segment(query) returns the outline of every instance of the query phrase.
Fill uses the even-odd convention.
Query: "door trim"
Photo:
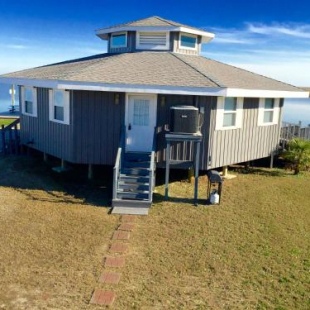
[[[127,132],[127,127],[129,123],[129,100],[131,96],[138,97],[148,98],[151,100],[151,104],[154,104],[155,108],[155,123],[154,127],[158,126],[157,125],[157,104],[158,96],[157,94],[145,93],[126,93],[125,98],[125,136]],[[126,139],[124,140],[126,141]],[[124,143],[126,144],[126,142]],[[153,140],[153,137],[152,138]]]

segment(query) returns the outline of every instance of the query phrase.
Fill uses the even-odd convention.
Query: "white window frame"
[[[142,32],[137,31],[136,34],[136,49],[139,50],[169,50],[170,47],[169,32],[165,31],[155,31],[157,32],[151,31],[140,31]],[[150,34],[154,34],[158,33],[165,34],[166,40],[166,41],[165,45],[154,45],[156,44],[142,45],[140,43],[140,38],[141,34],[146,34],[146,33]]]
[[[196,35],[191,34],[182,32],[180,32],[179,37],[179,48],[182,49],[197,50],[198,40],[198,36]],[[182,44],[181,37],[183,36],[192,37],[196,39],[195,46],[194,48],[190,47],[182,46]]]
[[[28,116],[37,117],[37,89],[34,87],[22,86],[21,97],[22,102],[21,106],[22,110],[22,114],[23,114]],[[32,109],[33,109],[32,113],[30,113],[26,112],[25,95],[25,93],[27,89],[31,91],[32,95]]]
[[[51,89],[53,90],[49,90],[49,120],[53,122],[70,125],[70,95],[69,91],[56,89]],[[55,106],[57,106],[54,99],[55,97],[55,93],[58,92],[62,92],[63,94],[64,101],[63,106],[64,120],[61,120],[55,119]]]
[[[243,116],[243,106],[244,98],[240,97],[237,97],[236,116],[235,121],[235,125],[233,126],[225,126],[223,125],[224,119],[225,109],[224,111],[225,99],[227,97],[218,97],[217,100],[216,122],[216,130],[228,130],[242,128]]]
[[[275,125],[279,123],[280,102],[280,99],[278,98],[260,98],[259,101],[258,121],[258,126],[266,126]],[[273,99],[274,101],[274,105],[273,109],[265,109],[265,99]],[[265,122],[264,119],[265,112],[271,112],[269,111],[273,111],[273,120],[270,122]]]
[[[122,48],[127,47],[127,45],[128,33],[126,32],[119,32],[115,33],[112,33],[111,36],[110,40],[111,46],[109,47],[114,48]],[[125,44],[123,45],[113,45],[113,38],[114,36],[118,36],[120,35],[125,35]]]

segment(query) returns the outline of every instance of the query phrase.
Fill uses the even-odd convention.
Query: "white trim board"
[[[202,43],[206,43],[210,41],[216,36],[212,33],[200,30],[182,26],[121,26],[119,27],[115,27],[109,28],[99,29],[96,31],[96,35],[101,38],[105,40],[109,39],[108,38],[108,34],[110,33],[117,32],[129,31],[152,32],[159,32],[163,31],[174,32],[183,32],[192,34],[202,36]]]
[[[0,83],[12,84],[37,87],[61,89],[74,90],[106,91],[115,92],[128,92],[141,93],[164,94],[194,95],[203,96],[241,97],[248,98],[309,98],[309,92],[303,91],[288,91],[266,90],[245,89],[212,87],[192,87],[174,86],[148,85],[126,84],[111,84],[105,83],[83,82],[75,81],[53,80],[26,79],[22,78],[8,78],[0,77]]]

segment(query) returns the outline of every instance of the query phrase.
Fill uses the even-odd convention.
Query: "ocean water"
[[[11,85],[7,84],[1,84],[0,82],[0,112],[8,112],[9,108],[10,105],[12,104],[11,95],[9,92]],[[19,96],[18,93],[18,89],[19,88],[15,87],[15,92],[16,90],[15,97],[15,104],[18,104],[18,100]]]
[[[310,123],[310,98],[305,98],[307,99],[285,99],[284,103],[283,116],[283,121],[294,123],[298,123],[300,121],[302,122],[302,126],[308,126]]]
[[[305,99],[285,99],[284,103],[283,120],[286,122],[297,123],[301,121],[303,126],[307,126],[310,122],[310,98]],[[11,96],[9,93],[10,85],[6,84],[0,84],[0,112],[7,112],[11,103]],[[16,91],[15,98],[16,104],[18,104],[18,90],[15,86]]]

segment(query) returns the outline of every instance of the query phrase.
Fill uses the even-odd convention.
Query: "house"
[[[269,156],[277,147],[280,131],[281,117],[284,98],[308,98],[308,92],[293,86],[232,66],[200,56],[201,45],[211,42],[215,34],[155,16],[98,30],[96,35],[109,43],[107,53],[2,75],[0,81],[20,85],[21,127],[21,142],[46,154],[50,154],[68,162],[92,165],[115,165],[115,182],[113,198],[113,205],[151,205],[155,165],[164,167],[166,150],[165,134],[169,128],[170,108],[179,105],[194,106],[204,112],[201,130],[202,142],[199,155],[200,169],[205,170],[257,159]],[[171,157],[185,161],[192,156],[191,144],[174,143]]]

